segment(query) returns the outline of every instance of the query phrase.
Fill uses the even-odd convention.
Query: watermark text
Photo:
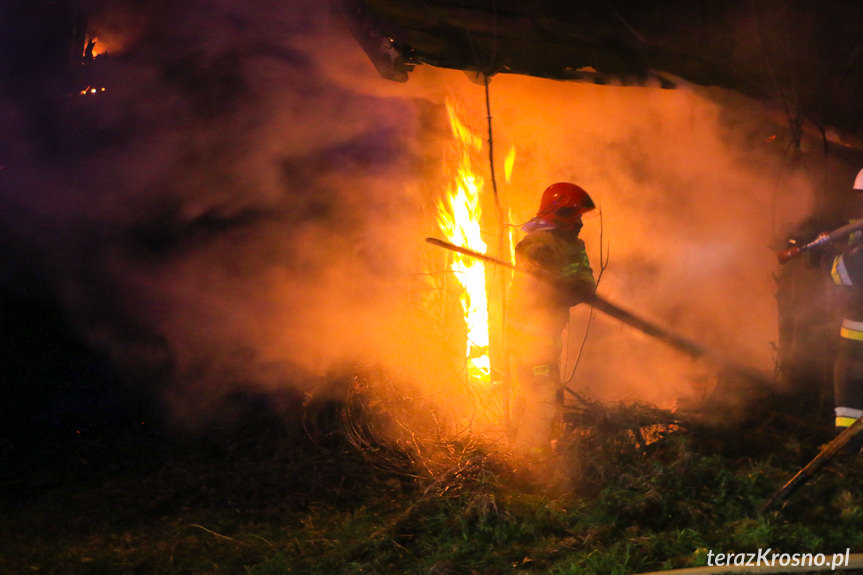
[[[850,558],[850,548],[846,548],[845,552],[828,554],[822,553],[786,553],[774,552],[772,548],[768,548],[748,553],[719,553],[709,550],[706,556],[708,566],[728,567],[733,566],[759,567],[764,566],[829,568],[831,570],[848,567]]]

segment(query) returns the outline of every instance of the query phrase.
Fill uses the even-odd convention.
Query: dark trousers
[[[845,338],[840,338],[837,354],[834,364],[834,403],[836,410],[836,427],[848,427],[863,411],[863,341]]]

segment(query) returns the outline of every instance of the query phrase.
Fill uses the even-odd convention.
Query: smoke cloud
[[[586,188],[600,208],[601,215],[587,218],[583,233],[595,272],[602,272],[598,293],[650,321],[726,354],[733,360],[771,373],[774,366],[773,347],[777,341],[775,244],[784,226],[810,213],[815,170],[794,169],[786,162],[787,139],[775,137],[782,125],[764,122],[764,106],[721,91],[683,85],[676,91],[645,87],[596,86],[500,75],[491,80],[496,147],[505,150],[514,145],[518,153],[511,182],[500,191],[512,211],[513,223],[527,221],[535,212],[543,188],[556,181],[573,181]],[[648,400],[668,407],[680,399],[696,401],[716,385],[716,371],[608,317],[589,318],[588,310],[575,308],[566,341],[564,374],[572,388],[606,399]],[[475,108],[474,117],[480,127],[485,113],[480,88],[472,87],[464,77],[432,70],[418,70],[412,81],[423,74],[428,85],[460,86]]]
[[[461,359],[448,357],[464,343],[448,344],[417,288],[432,256],[422,238],[434,234],[433,200],[443,189],[441,159],[450,143],[443,106],[446,96],[459,100],[478,134],[486,135],[484,89],[461,72],[419,66],[405,85],[381,79],[338,15],[312,1],[222,2],[104,2],[90,24],[113,54],[100,60],[94,77],[107,91],[93,96],[70,95],[51,116],[49,139],[38,115],[14,96],[0,101],[4,158],[0,181],[7,205],[0,217],[8,241],[53,285],[81,332],[131,373],[145,373],[182,406],[195,405],[235,387],[319,389],[333,371],[348,366],[384,366],[441,392],[449,382],[436,380]],[[604,267],[598,293],[649,319],[761,369],[772,369],[771,343],[776,341],[774,252],[777,224],[798,221],[811,210],[812,174],[786,169],[782,139],[771,144],[757,105],[721,91],[682,86],[676,90],[587,85],[499,75],[490,84],[496,151],[517,150],[512,182],[497,178],[513,224],[531,218],[545,185],[570,180],[589,190],[602,212],[587,221],[583,232],[595,270]],[[575,309],[567,341],[567,372],[573,370],[584,333],[588,334],[571,385],[604,398],[633,398],[669,404],[706,376],[704,368],[608,317],[588,320],[588,310]],[[483,165],[486,194],[491,194],[489,166]]]

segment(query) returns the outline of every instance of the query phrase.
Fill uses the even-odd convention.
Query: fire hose
[[[593,292],[581,294],[585,303],[602,312],[621,321],[639,331],[657,339],[694,358],[702,359],[722,368],[760,384],[769,385],[770,381],[765,375],[750,367],[736,363],[718,352],[688,338],[670,331],[644,319]],[[515,269],[514,264],[436,238],[428,237],[426,242],[476,259],[511,269]],[[535,274],[547,281],[554,281],[553,278]]]
[[[863,220],[858,220],[831,231],[819,234],[814,240],[805,244],[788,248],[777,252],[777,257],[780,264],[783,264],[799,256],[808,251],[829,245],[838,241],[847,240],[849,236],[855,232],[863,230]]]
[[[863,432],[863,418],[858,418],[853,424],[844,430],[822,448],[820,452],[804,467],[800,470],[788,481],[760,506],[760,511],[764,513],[771,510],[784,501],[826,464],[850,442],[852,438]]]

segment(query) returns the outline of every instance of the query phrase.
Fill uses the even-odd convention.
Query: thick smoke
[[[39,114],[10,99],[3,107],[7,140],[3,188],[11,208],[3,211],[3,227],[59,293],[80,330],[130,370],[189,394],[183,401],[199,404],[235,385],[312,387],[316,376],[345,361],[375,361],[374,345],[398,295],[398,279],[407,275],[404,241],[415,220],[414,200],[407,193],[417,142],[417,112],[407,100],[362,94],[325,76],[314,52],[328,50],[327,12],[313,2],[143,4],[119,18],[111,5],[91,21],[93,35],[107,34],[121,51],[94,61],[92,79],[107,90],[92,96],[72,93],[51,112],[50,141],[38,128]],[[126,36],[113,26],[118,22],[134,24]]]
[[[55,286],[79,328],[122,366],[162,382],[179,403],[197,404],[234,387],[313,389],[345,366],[382,366],[402,371],[439,388],[437,363],[443,356],[417,308],[413,285],[430,255],[421,238],[433,231],[432,198],[441,191],[440,157],[450,144],[443,111],[444,98],[453,96],[467,108],[475,131],[485,134],[484,89],[460,72],[419,67],[405,85],[381,79],[340,18],[313,1],[223,2],[107,3],[90,24],[118,53],[102,59],[96,79],[107,87],[104,95],[71,98],[57,114],[47,150],[31,110],[8,98],[1,108],[7,154],[2,186],[9,207],[0,216],[8,235]],[[776,341],[774,253],[777,222],[797,221],[808,213],[811,183],[805,172],[786,170],[781,144],[768,144],[753,103],[732,114],[739,101],[718,91],[596,86],[499,75],[490,84],[496,150],[502,155],[513,146],[517,152],[512,183],[497,179],[514,224],[531,218],[546,184],[570,180],[589,190],[602,212],[586,222],[584,234],[597,273],[607,260],[598,292],[645,317],[760,368],[772,369],[771,343]],[[610,398],[630,397],[668,404],[706,377],[704,367],[610,319],[594,318],[571,386]],[[587,327],[587,310],[576,310],[567,340],[569,373]]]
[[[590,191],[602,214],[588,219],[583,232],[596,273],[603,269],[598,293],[645,318],[724,353],[736,361],[771,373],[773,366],[772,348],[776,344],[775,243],[777,222],[795,222],[810,211],[812,183],[804,170],[792,170],[785,161],[786,143],[775,137],[783,128],[761,121],[761,106],[727,94],[682,85],[678,90],[580,85],[532,78],[499,76],[492,79],[491,92],[498,147],[518,149],[512,182],[501,191],[513,210],[513,222],[523,222],[534,214],[543,187],[555,181],[574,181]],[[670,405],[678,399],[696,399],[714,385],[716,372],[606,316],[588,322],[586,310],[575,310],[567,339],[567,365],[564,370],[571,386],[606,398],[644,399]],[[482,100],[474,87],[473,101],[480,106]],[[448,84],[458,84],[458,78],[450,74]],[[466,93],[472,89],[462,80]]]

